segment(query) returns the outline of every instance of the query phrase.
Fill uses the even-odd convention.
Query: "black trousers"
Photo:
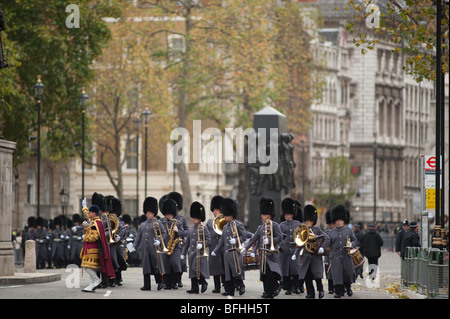
[[[269,295],[274,293],[279,287],[279,283],[280,277],[277,273],[271,271],[270,267],[268,263],[266,263],[265,268],[265,274],[261,274],[261,280],[263,283],[263,289],[265,293]]]
[[[311,271],[309,267],[304,278],[305,279],[300,279],[300,286],[304,284],[302,283],[305,283],[307,292],[307,294],[313,294],[315,293],[315,289],[313,283],[313,279],[316,283],[316,286],[318,291],[323,291],[323,287],[322,280],[320,279],[314,279]]]

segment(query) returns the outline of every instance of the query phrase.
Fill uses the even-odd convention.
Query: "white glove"
[[[118,242],[120,241],[121,237],[118,235],[115,236],[115,241]]]
[[[174,226],[173,230],[176,232],[178,232],[178,227],[176,226]]]
[[[132,243],[128,243],[127,248],[128,248],[128,252],[131,252],[129,253],[136,251],[136,250],[133,245]]]
[[[216,254],[213,250],[213,253],[212,251],[210,255],[212,256],[216,256]]]
[[[266,237],[264,237],[263,242],[263,244],[267,245],[268,243],[269,245],[269,239]]]
[[[182,254],[180,257],[181,260],[184,260],[185,258],[184,254],[183,256]]]
[[[74,234],[77,230],[77,227],[75,226],[71,228],[72,232],[74,232]]]
[[[155,239],[154,244],[154,246],[159,246],[161,242],[160,241],[160,240]]]
[[[63,239],[66,237],[64,235],[60,235],[60,238]]]
[[[295,253],[293,256],[292,254],[291,260],[294,261],[297,259]]]
[[[229,241],[230,244],[235,245],[236,243],[236,239],[234,238],[230,238]]]
[[[198,251],[199,250],[202,249],[203,245],[200,243],[198,243],[196,247]]]
[[[246,251],[245,247],[242,247],[240,251],[241,254],[245,254],[246,252]]]
[[[85,196],[82,201],[82,207],[87,207],[87,203],[86,198]]]
[[[253,253],[250,253],[250,257],[254,258],[255,257],[255,253],[251,252]]]
[[[318,251],[318,254],[323,254],[324,252],[324,250],[321,246]]]

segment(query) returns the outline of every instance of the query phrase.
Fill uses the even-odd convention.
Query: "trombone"
[[[156,252],[156,256],[158,264],[159,271],[161,276],[163,275],[162,263],[160,253],[165,253],[169,251],[165,245],[164,243],[164,239],[162,235],[161,229],[158,221],[154,218],[152,219],[153,225],[153,229],[155,234],[155,238],[159,238],[161,243],[162,243],[163,248],[162,252],[161,251],[159,246],[155,248]]]
[[[267,245],[263,243],[262,246],[263,246],[261,250],[261,261],[262,271],[261,269],[262,274],[266,274],[266,270],[267,252],[272,253],[277,252],[277,250],[274,245],[273,238],[273,224],[272,220],[270,220],[264,223],[264,233],[263,240],[266,238],[270,238],[270,246],[271,247],[267,248]]]
[[[236,223],[233,219],[230,223],[231,230],[232,236],[233,238],[237,237],[237,243],[238,247],[234,246],[237,244],[232,244],[232,248],[231,248],[233,255],[233,257],[235,268],[237,275],[240,275],[241,273],[241,269],[239,261],[239,256],[237,251],[236,250],[241,248],[241,243],[238,232]]]
[[[196,274],[198,279],[200,279],[200,274],[201,262],[200,258],[203,257],[209,257],[208,253],[206,251],[205,229],[205,225],[204,227],[201,223],[198,225],[197,238],[197,244],[201,242],[202,241],[203,254],[199,253],[201,249],[197,249],[196,256],[197,266],[197,270]],[[202,240],[200,234],[200,233],[200,229],[202,232]]]

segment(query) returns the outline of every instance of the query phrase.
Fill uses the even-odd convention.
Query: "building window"
[[[35,204],[35,176],[34,171],[30,169],[27,176],[27,203],[31,204]]]

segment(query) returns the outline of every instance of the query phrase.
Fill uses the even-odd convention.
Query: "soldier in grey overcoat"
[[[74,225],[71,229],[71,237],[69,243],[71,248],[70,251],[71,253],[70,260],[80,267],[81,267],[81,264],[80,253],[83,246],[83,237],[84,231],[83,227],[77,227],[80,226],[82,221],[80,214],[75,214],[71,217]]]
[[[344,286],[348,296],[352,296],[351,284],[355,281],[356,277],[354,266],[351,256],[348,254],[347,241],[350,240],[350,247],[357,247],[357,239],[352,229],[345,226],[345,220],[349,218],[349,214],[343,205],[337,205],[331,209],[331,220],[336,226],[329,232],[330,242],[332,248],[329,257],[330,267],[335,293],[334,297],[339,298],[344,295]]]
[[[168,236],[165,228],[161,222],[156,217],[158,210],[158,202],[156,198],[148,197],[144,200],[143,210],[147,219],[140,224],[136,238],[133,243],[129,248],[130,252],[137,250],[139,250],[144,278],[144,286],[139,289],[144,290],[151,290],[151,285],[150,276],[153,275],[160,291],[163,287],[162,275],[164,274],[164,269],[161,260],[161,254],[157,252],[162,250],[162,241]]]
[[[317,219],[317,209],[312,205],[306,205],[303,210],[303,218],[308,229],[312,231],[316,238],[323,237],[323,242],[317,253],[309,253],[303,246],[303,250],[301,258],[301,262],[299,278],[301,286],[305,281],[307,292],[306,298],[315,298],[315,291],[313,283],[313,279],[316,283],[317,292],[320,299],[324,297],[324,294],[322,282],[324,268],[323,263],[323,257],[322,255],[328,247],[329,243],[329,236],[319,227],[315,226]]]
[[[334,289],[332,275],[330,268],[329,255],[325,256],[324,257],[324,265],[326,278],[328,281],[328,291],[329,295],[334,293]],[[333,222],[331,220],[331,211],[329,208],[326,212],[325,216],[326,224],[330,226],[325,231],[326,234],[329,235],[329,233],[335,226]],[[330,248],[332,246],[329,246],[329,250]]]
[[[189,228],[186,238],[186,242],[183,248],[181,256],[183,260],[188,253],[189,271],[188,275],[191,280],[191,289],[187,290],[187,293],[192,293],[199,294],[199,283],[202,287],[200,292],[203,293],[207,290],[208,285],[205,279],[209,279],[209,272],[208,255],[206,252],[206,248],[210,246],[211,240],[210,234],[208,228],[200,223],[205,222],[206,215],[204,206],[196,201],[191,204],[190,211],[190,215],[194,225]]]
[[[225,292],[221,295],[228,296],[234,296],[235,287],[238,287],[240,296],[245,293],[245,286],[244,282],[245,276],[243,265],[242,247],[240,247],[246,238],[246,231],[244,225],[235,218],[238,216],[238,205],[236,201],[230,198],[224,198],[222,202],[222,213],[227,222],[222,229],[222,235],[217,245],[211,253],[211,258],[216,258],[223,251],[223,258],[225,274],[225,280],[224,284]]]
[[[171,199],[167,199],[162,202],[162,213],[164,216],[159,220],[167,233],[167,237],[164,245],[170,250],[169,243],[171,234],[173,234],[174,242],[176,238],[183,240],[187,233],[187,229],[184,229],[182,222],[176,218],[177,212],[177,203]],[[181,281],[182,270],[181,263],[181,245],[179,241],[174,247],[171,255],[165,254],[161,255],[165,271],[164,274],[164,289],[169,290],[178,288]]]
[[[45,262],[46,262],[49,249],[49,246],[48,246],[50,239],[46,231],[43,227],[45,222],[42,217],[38,217],[36,220],[35,240],[36,242],[36,269],[45,269]]]
[[[280,252],[279,257],[280,264],[283,280],[283,287],[286,291],[286,295],[291,295],[293,291],[299,294],[298,281],[298,277],[300,270],[300,262],[298,257],[294,260],[290,257],[295,253],[296,245],[293,239],[293,234],[296,227],[300,225],[299,221],[294,219],[297,212],[297,204],[292,198],[284,198],[281,204],[282,214],[284,220],[279,225],[283,235],[282,245],[284,248],[282,252]]]
[[[53,264],[56,268],[64,268],[64,241],[63,243],[64,237],[63,229],[61,228],[62,224],[62,218],[58,216],[53,219],[54,228],[51,233],[51,257]]]
[[[214,293],[220,293],[221,283],[223,284],[225,280],[225,274],[223,258],[223,251],[219,251],[216,257],[212,258],[209,258],[209,272],[212,277],[213,275],[214,285],[214,289],[211,291]],[[211,239],[210,252],[212,252],[219,242],[222,235],[215,232],[213,226],[213,219],[209,219],[206,224],[210,234]],[[222,214],[221,209],[223,197],[219,195],[215,195],[211,200],[210,209],[214,216],[215,217],[220,214]]]
[[[259,204],[262,223],[245,246],[245,251],[256,242],[258,242],[260,258],[260,279],[263,283],[263,291],[262,298],[273,298],[279,294],[279,282],[282,277],[278,255],[278,246],[281,242],[283,237],[279,224],[272,220],[275,216],[275,202],[270,198],[266,198],[262,197]],[[274,251],[271,250],[273,244]]]

